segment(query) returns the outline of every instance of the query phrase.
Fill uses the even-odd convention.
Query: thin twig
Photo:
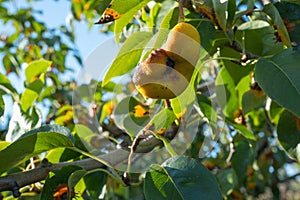
[[[297,176],[300,176],[300,172],[298,173],[293,175],[282,180],[279,180],[280,183],[287,182],[287,181],[295,179]]]
[[[177,21],[182,22],[184,21],[184,15],[183,6],[184,8],[183,1],[185,0],[179,0],[179,20]]]
[[[231,135],[230,133],[230,135],[231,137],[228,139],[230,144],[229,143],[230,150],[229,154],[226,160],[226,162],[229,166],[230,165],[232,157],[235,151],[235,148],[232,136]]]

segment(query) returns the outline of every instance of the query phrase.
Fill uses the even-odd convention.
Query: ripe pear
[[[146,60],[140,63],[133,77],[133,81],[138,91],[144,96],[148,98],[161,99],[171,99],[176,97],[184,91],[188,85],[192,75],[200,53],[200,36],[197,30],[191,25],[183,22],[176,25],[169,33],[165,44],[159,49],[152,52]]]

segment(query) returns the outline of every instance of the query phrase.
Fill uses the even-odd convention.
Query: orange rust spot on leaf
[[[59,185],[55,192],[54,191],[53,198],[55,200],[64,200],[69,198],[67,198],[68,192],[68,185],[66,184],[63,184]],[[70,194],[71,198],[75,197],[76,193],[75,194],[74,188],[71,188],[70,190]]]
[[[299,118],[295,116],[294,118],[295,120],[297,130],[300,131],[300,118]]]
[[[149,114],[148,110],[147,110],[142,106],[140,105],[136,105],[134,108],[133,114],[134,112],[135,117],[143,117]]]
[[[165,133],[166,129],[167,128],[164,128],[160,129],[158,132],[157,130],[157,134],[161,135]]]
[[[242,110],[240,109],[238,110],[234,113],[234,121],[238,124],[240,124],[246,126],[246,120],[242,113]]]

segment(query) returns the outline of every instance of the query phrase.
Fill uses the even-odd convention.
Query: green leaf
[[[157,16],[161,8],[161,4],[156,4],[151,8],[150,12],[149,21],[147,23],[148,28],[150,29],[156,27],[156,24]]]
[[[50,125],[48,126],[44,126],[33,130],[28,132],[22,137],[16,141],[12,143],[4,149],[0,151],[0,160],[5,160],[5,162],[1,163],[0,168],[0,174],[5,171],[14,166],[28,159],[33,156],[38,154],[55,148],[62,147],[72,147],[73,144],[70,138],[72,135],[68,129],[61,126],[55,125]]]
[[[85,126],[80,124],[76,124],[75,127],[76,132],[80,138],[82,142],[86,149],[87,147],[88,151],[92,153],[93,150],[95,150],[93,146],[92,146],[90,142],[92,141],[93,137],[95,137],[95,133],[92,130]]]
[[[74,143],[74,139],[72,134],[70,130],[69,129],[64,127],[65,126],[55,125],[45,125],[27,132],[27,133],[22,136],[24,137],[35,134],[42,132],[53,132],[58,133],[69,138],[70,139],[72,143]]]
[[[32,78],[46,72],[51,65],[52,63],[51,61],[43,60],[38,60],[29,63],[25,70],[26,82],[26,83],[30,83],[32,79]]]
[[[296,49],[300,50],[300,33],[299,35],[300,29],[300,16],[299,12],[300,8],[300,5],[298,1],[293,2],[281,1],[282,2],[277,2],[274,4],[277,9],[279,12],[283,20],[286,24],[287,30],[290,37],[291,42],[292,42]]]
[[[18,62],[15,57],[17,56],[8,52],[6,52],[3,58],[2,62],[7,74],[11,72],[16,72],[16,74],[19,74],[19,66],[20,66]]]
[[[251,73],[254,67],[253,65],[249,64],[245,66],[240,65],[239,63],[235,63],[231,61],[227,60],[222,60],[223,63],[234,82],[235,85],[239,85],[238,84],[243,78]],[[241,56],[240,52],[238,52],[229,47],[225,46],[222,45],[222,46],[220,50],[220,56],[234,59],[234,58],[239,59],[241,58]]]
[[[228,2],[227,1],[223,1],[223,2],[219,0],[212,0],[212,1],[216,16],[216,18],[220,26],[225,33],[227,31],[226,27],[227,19],[226,14],[227,10],[227,6]]]
[[[234,17],[235,17],[235,13],[237,9],[236,4],[236,0],[228,0],[228,4],[227,8],[228,14],[227,23],[227,27],[228,29],[232,29]]]
[[[241,109],[242,105],[243,95],[252,88],[250,87],[251,85],[252,77],[250,74],[242,78],[239,82],[236,87],[236,93],[238,97],[238,103]]]
[[[235,123],[230,119],[226,118],[226,122],[233,126],[233,127],[239,131],[239,133],[241,133],[244,137],[248,139],[255,140],[255,137],[251,131],[249,130],[243,125]]]
[[[5,92],[5,93],[12,94],[17,94],[17,92],[15,88],[11,85],[10,81],[4,74],[0,73],[0,92],[1,90]]]
[[[96,9],[98,14],[103,14],[106,8],[108,7],[112,0],[100,0],[96,1],[90,1],[91,3],[91,7]]]
[[[116,41],[118,45],[119,41],[119,35],[122,31],[125,26],[130,22],[135,14],[142,8],[147,5],[147,3],[151,0],[141,0],[143,1],[137,0],[126,1],[122,0],[114,0],[112,4],[111,8],[115,10],[122,15],[119,19],[115,21],[114,32],[116,36]]]
[[[283,19],[288,19],[290,21],[296,21],[300,19],[300,13],[298,12],[300,8],[300,2],[294,2],[282,1],[280,2],[276,2],[274,5],[278,10],[280,14]]]
[[[43,88],[44,84],[40,79],[36,79],[34,82],[30,83],[30,84],[25,90],[21,97],[21,106],[23,111],[26,112],[27,112],[30,107],[33,106],[34,103],[36,99],[37,99]]]
[[[234,116],[235,112],[239,109],[238,100],[236,93],[234,81],[227,70],[223,67],[220,71],[217,77],[216,82],[216,90],[217,100],[223,110],[224,114],[228,117],[232,119],[234,118]]]
[[[74,171],[68,178],[68,184],[69,188],[71,188],[75,187],[75,186],[80,180],[81,179],[86,175],[87,171],[83,169],[81,169]]]
[[[3,98],[1,94],[0,95],[0,116],[1,118],[4,113],[5,106]]]
[[[251,162],[251,158],[252,152],[251,154],[251,149],[247,140],[244,138],[238,135],[234,137],[234,141],[235,151],[232,157],[231,164],[232,162],[232,167],[236,173],[237,176],[240,183],[244,183],[245,179],[246,181],[247,173],[247,169]]]
[[[102,86],[104,86],[114,77],[122,75],[126,73],[135,67],[138,63],[145,46],[152,36],[152,33],[148,32],[137,32],[133,34],[125,41],[118,54],[110,67],[106,73],[103,82],[102,81]]]
[[[277,129],[277,133],[279,142],[288,154],[299,161],[300,161],[300,144],[299,146],[300,140],[300,118],[287,111],[284,111],[281,115],[278,124]]]
[[[216,30],[213,23],[209,22],[211,21],[199,20],[201,21],[190,21],[189,23],[196,27],[200,35],[200,39],[201,45],[205,50],[209,52],[211,50],[212,46],[212,42],[216,37]]]
[[[1,141],[0,142],[0,151],[1,151],[11,144],[11,142]]]
[[[267,14],[273,19],[274,23],[277,27],[278,33],[281,37],[282,42],[289,47],[291,47],[291,44],[289,35],[282,19],[278,11],[275,6],[271,3],[265,5],[263,11]]]
[[[283,49],[283,44],[279,42],[276,42],[276,39],[274,30],[270,25],[270,24],[265,21],[259,20],[254,20],[256,21],[247,22],[240,25],[236,33],[236,40],[240,43],[242,47],[254,54],[262,56],[273,55],[277,53]]]
[[[279,105],[274,101],[272,101],[270,107],[269,111],[269,115],[273,123],[277,125],[281,114],[285,109],[283,107]]]
[[[161,166],[156,165],[152,165],[150,171],[146,173],[146,176],[144,184],[145,196],[147,200],[151,200],[170,199],[174,200],[193,199],[197,198],[198,199],[222,199],[222,196],[216,180],[209,170],[195,160],[187,157],[181,156],[176,156],[169,159]]]
[[[170,100],[171,102],[171,106],[175,115],[177,116],[177,118],[181,117],[182,114],[191,112],[192,106],[192,105],[196,99],[196,96],[194,88],[190,85],[192,84],[188,84],[187,88],[178,96],[177,97]],[[195,81],[191,80],[192,83]]]
[[[259,85],[268,96],[282,106],[294,113],[298,116],[300,116],[300,84],[299,80],[300,74],[299,66],[300,60],[300,51],[292,51],[291,49],[287,49],[272,57],[268,58],[260,59],[257,64],[255,68],[255,78],[259,84]]]
[[[160,23],[160,28],[162,29],[166,29],[170,30],[178,23],[179,13],[179,8],[177,7],[173,7],[175,8],[170,9],[170,11],[166,14],[162,20],[161,25]]]
[[[44,88],[44,89],[41,93],[38,98],[38,101],[41,101],[45,99],[46,98],[52,98],[50,97],[54,94],[52,93],[55,93],[55,86],[51,85],[53,86],[48,86]]]
[[[154,125],[154,132],[157,131],[161,130],[160,129],[169,127],[174,121],[176,118],[176,117],[173,111],[168,108],[165,108],[159,112],[153,117],[149,123],[149,124]]]
[[[58,162],[63,162],[68,161],[73,159],[74,160],[82,158],[82,154],[71,149],[67,148],[62,148],[64,149],[62,153],[57,155],[59,160]],[[72,141],[75,147],[80,150],[87,152],[89,151],[84,147],[84,146],[81,141],[81,140],[77,134],[74,134],[74,136],[72,138],[74,137],[74,141]],[[59,153],[58,151],[57,153]]]
[[[178,7],[175,7],[171,9],[170,10],[164,17],[161,22],[160,27],[155,37],[155,43],[151,46],[153,49],[157,49],[161,47],[166,40],[167,37],[170,30],[178,23],[179,15],[179,11]],[[147,53],[146,55],[148,55]]]
[[[242,111],[244,115],[253,110],[259,107],[261,107],[264,102],[265,102],[266,98],[265,94],[261,91],[257,90],[250,90],[246,92],[245,92],[242,98]]]
[[[91,199],[98,199],[102,192],[102,189],[105,184],[106,184],[108,176],[105,172],[97,170],[98,171],[93,171],[85,175],[84,178],[85,186],[86,184],[87,193]],[[98,184],[95,184],[96,183]]]
[[[197,98],[199,107],[201,111],[204,115],[204,117],[206,117],[210,124],[211,126],[212,124],[213,128],[217,128],[217,119],[218,115],[216,109],[216,108],[213,104],[210,98],[206,96],[201,94],[197,94]]]
[[[53,163],[57,163],[61,162],[62,159],[61,158],[64,152],[65,152],[65,148],[61,147],[63,148],[59,148],[53,149],[47,152],[47,155],[44,157],[47,158],[49,162]]]

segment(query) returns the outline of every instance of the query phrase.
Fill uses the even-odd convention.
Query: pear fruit
[[[186,89],[193,74],[195,66],[199,57],[200,51],[200,35],[196,28],[189,24],[183,22],[176,25],[169,33],[166,42],[160,49],[152,51],[148,58],[139,64],[137,69],[134,74],[133,81],[137,89],[144,97],[158,99],[171,99],[176,97],[182,93]]]

